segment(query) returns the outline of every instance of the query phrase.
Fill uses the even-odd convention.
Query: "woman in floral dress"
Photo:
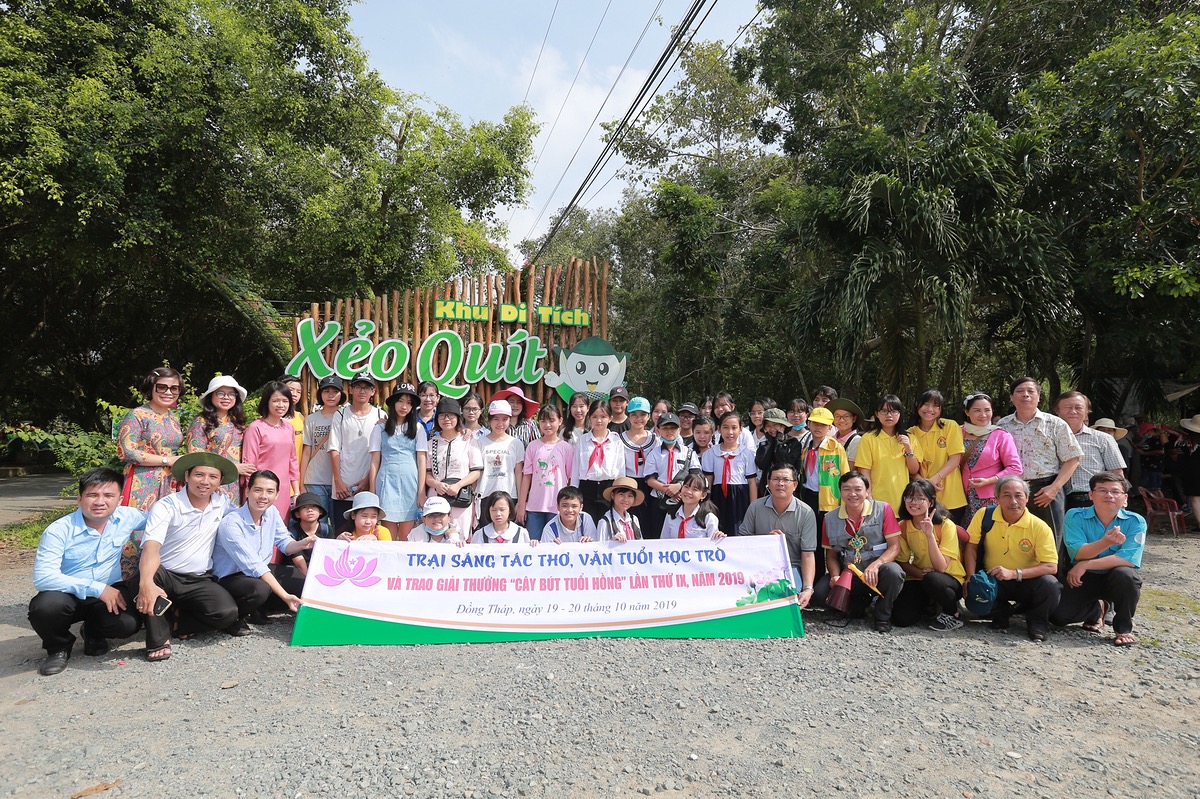
[[[147,511],[153,503],[174,491],[171,470],[183,441],[183,433],[174,410],[183,388],[182,377],[178,371],[169,367],[160,367],[151,371],[142,382],[141,389],[147,399],[146,403],[130,411],[120,423],[117,438],[118,456],[126,465],[123,504]]]
[[[240,505],[240,486],[242,481],[255,471],[254,463],[242,463],[242,449],[246,418],[243,405],[247,392],[232,376],[216,376],[211,380],[207,389],[200,397],[202,409],[189,427],[186,443],[188,452],[206,451],[224,456],[238,465],[240,479],[222,486],[221,490],[235,506]]]

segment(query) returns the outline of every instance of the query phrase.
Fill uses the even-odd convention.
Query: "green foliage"
[[[32,519],[7,525],[0,526],[0,544],[11,546],[21,549],[33,549],[38,546],[42,534],[48,525],[74,511],[73,507],[57,509],[44,511]]]

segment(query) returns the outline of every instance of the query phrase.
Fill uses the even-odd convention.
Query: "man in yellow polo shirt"
[[[1025,614],[1029,638],[1036,642],[1044,641],[1049,631],[1049,616],[1057,608],[1062,590],[1056,576],[1058,566],[1057,549],[1051,527],[1027,510],[1030,493],[1029,483],[1017,476],[1005,476],[995,486],[997,504],[995,508],[986,507],[978,511],[968,527],[969,541],[964,556],[965,571],[969,575],[981,568],[997,580],[998,596],[990,618],[995,629],[1008,629],[1010,616],[1019,611]],[[986,535],[982,560],[979,551],[982,529],[990,512],[993,524]]]

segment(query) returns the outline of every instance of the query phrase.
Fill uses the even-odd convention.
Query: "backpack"
[[[986,536],[993,526],[996,506],[989,506],[985,511],[981,527],[981,536],[978,548],[978,570],[969,577],[964,603],[968,611],[979,618],[990,615],[998,596],[998,584],[995,578],[988,574],[983,567],[983,555]]]

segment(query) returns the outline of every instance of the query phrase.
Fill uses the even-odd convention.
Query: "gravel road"
[[[43,654],[25,619],[33,554],[0,549],[0,796],[65,797],[117,781],[99,797],[566,797],[623,796],[1068,797],[1200,797],[1200,577],[1200,537],[1175,542],[1155,534],[1145,557],[1143,604],[1136,623],[1142,645],[1125,650],[1075,627],[1040,645],[1028,642],[1022,622],[1001,634],[978,622],[950,634],[912,628],[881,636],[859,621],[842,628],[810,613],[804,639],[761,641],[582,640],[465,646],[291,648],[287,619],[236,640],[219,633],[176,645],[172,660],[149,665],[136,638],[95,659],[77,652],[64,674],[44,679],[35,672]]]

